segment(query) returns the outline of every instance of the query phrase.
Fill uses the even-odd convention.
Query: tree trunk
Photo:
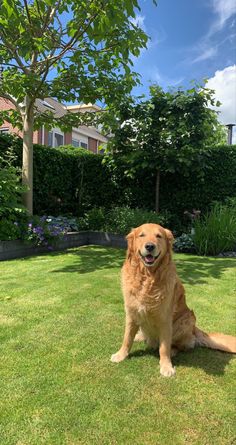
[[[157,170],[156,176],[155,193],[155,210],[158,214],[159,212],[159,206],[160,190],[160,170]]]
[[[27,191],[23,195],[23,203],[31,215],[33,214],[33,136],[34,114],[33,104],[30,100],[26,95],[25,102],[25,109],[23,115],[23,153],[22,176],[22,183],[27,186]]]

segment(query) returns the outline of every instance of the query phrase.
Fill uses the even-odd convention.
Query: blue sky
[[[199,82],[206,78],[210,79],[209,86],[216,90],[216,98],[222,102],[221,117],[222,123],[228,123],[229,120],[236,124],[236,0],[158,0],[156,8],[151,0],[140,0],[141,11],[137,14],[136,21],[150,37],[148,49],[142,51],[140,56],[134,60],[134,69],[141,74],[143,86],[135,89],[135,94],[143,93],[148,94],[150,84],[156,82],[165,89],[171,86],[190,86],[190,81],[195,80]]]

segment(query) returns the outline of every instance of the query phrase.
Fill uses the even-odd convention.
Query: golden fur
[[[176,272],[176,268],[172,258],[172,251],[173,235],[169,230],[155,224],[145,224],[133,230],[127,237],[128,246],[126,259],[122,269],[122,286],[124,298],[126,317],[126,323],[123,343],[119,351],[111,357],[111,362],[119,362],[125,359],[128,355],[134,340],[145,340],[153,349],[159,346],[160,362],[160,373],[164,376],[171,376],[175,374],[175,370],[172,365],[171,356],[180,350],[184,350],[199,345],[236,353],[236,337],[220,334],[207,334],[196,327],[196,317],[186,304],[184,288]]]

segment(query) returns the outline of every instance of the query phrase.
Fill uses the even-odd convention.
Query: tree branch
[[[49,66],[47,63],[47,67],[41,80],[41,81],[38,86],[34,93],[33,97],[32,98],[31,102],[35,102],[36,98],[37,98],[37,94],[40,90],[41,87],[44,83],[47,77],[49,70]]]
[[[33,28],[31,18],[29,11],[28,4],[27,5],[27,0],[23,0],[25,7],[28,20],[30,26],[31,26],[33,32]]]
[[[18,103],[16,99],[8,93],[3,92],[2,93],[0,89],[0,97],[4,98],[5,99],[10,101],[16,108],[20,113],[22,113],[22,109],[20,105]]]
[[[100,13],[98,12],[92,16],[87,25],[82,31],[78,30],[72,38],[67,43],[61,52],[56,56],[48,59],[50,61],[50,65],[54,64],[56,61],[61,59],[66,52],[72,49],[74,44],[78,41],[79,38],[83,36],[83,35],[87,30],[93,21],[97,16]]]
[[[29,74],[29,70],[25,67],[20,58],[20,57],[17,52],[16,48],[7,40],[7,36],[6,35],[5,30],[1,30],[2,32],[2,40],[6,47],[10,52],[12,55],[13,59],[15,59],[19,66],[25,74]]]

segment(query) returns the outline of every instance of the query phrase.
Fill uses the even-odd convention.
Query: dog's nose
[[[147,243],[146,242],[145,247],[148,252],[152,252],[155,248],[155,244],[151,243]]]

